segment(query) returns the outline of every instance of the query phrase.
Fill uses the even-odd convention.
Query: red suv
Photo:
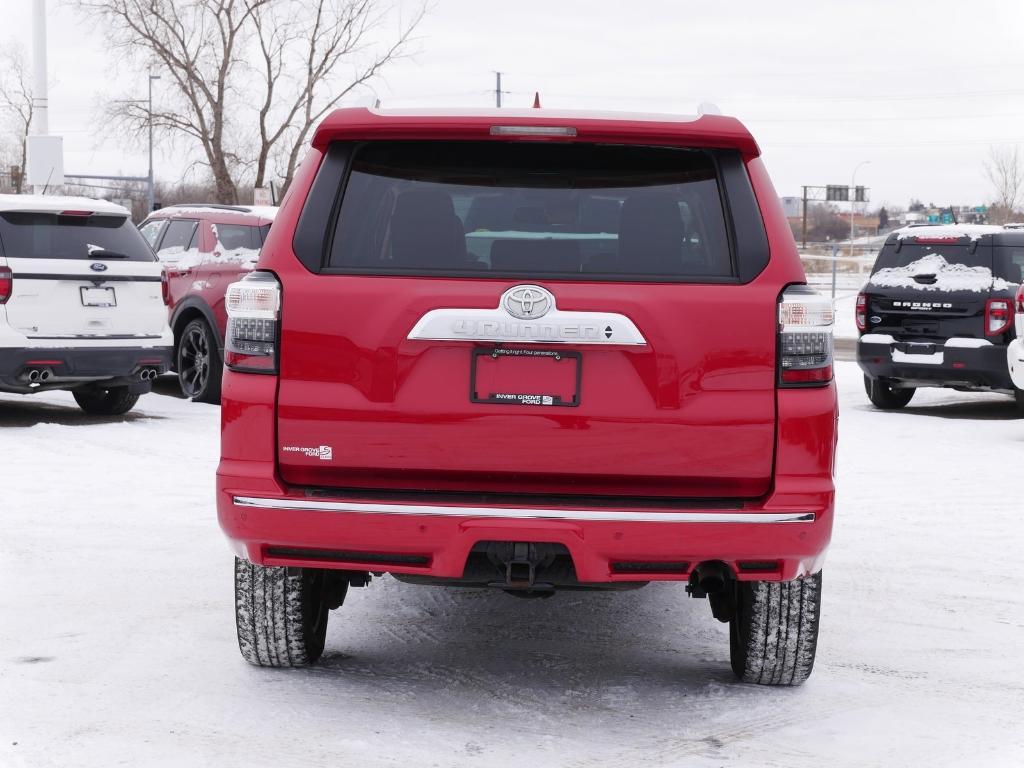
[[[655,581],[684,581],[691,596],[709,599],[714,617],[731,625],[731,666],[743,681],[795,685],[809,675],[816,650],[823,560],[832,529],[837,406],[832,374],[832,303],[808,288],[790,230],[750,133],[734,118],[514,111],[434,113],[338,110],[321,124],[253,273],[230,287],[217,500],[220,524],[234,545],[237,631],[242,655],[254,665],[291,666],[314,662],[324,650],[328,612],[341,606],[348,590],[383,572],[409,583],[499,588],[517,596],[545,597],[561,589],[630,589]]]
[[[196,401],[216,403],[220,400],[224,333],[227,320],[224,305],[225,288],[254,267],[277,209],[272,207],[205,205],[175,205],[155,211],[140,227],[140,231],[156,252],[168,276],[170,300],[170,322],[174,335],[174,364],[183,393]]]

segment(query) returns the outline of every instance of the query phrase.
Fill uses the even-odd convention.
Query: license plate
[[[80,289],[82,306],[105,307],[117,307],[114,287],[109,287],[101,288],[93,287],[83,287]]]
[[[574,351],[563,351],[497,348],[493,349],[477,348],[473,352],[471,366],[470,401],[476,403],[573,407],[580,405],[581,353]]]

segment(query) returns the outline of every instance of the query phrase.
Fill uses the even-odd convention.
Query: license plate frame
[[[492,348],[478,348],[473,348],[470,364],[469,398],[471,403],[486,404],[517,405],[543,407],[579,407],[581,400],[582,366],[582,354],[575,350],[542,350],[498,347]],[[554,364],[574,363],[573,395],[569,398],[550,392],[492,392],[482,393],[478,391],[478,365],[481,358],[499,359],[504,358],[548,359]]]
[[[117,306],[116,294],[114,287],[80,286],[80,299],[83,307],[91,307],[108,308]]]

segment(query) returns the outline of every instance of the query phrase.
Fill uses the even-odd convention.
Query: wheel
[[[1015,388],[1014,391],[1015,402],[1018,410],[1022,413],[1024,413],[1024,389]]]
[[[864,380],[865,389],[871,402],[880,409],[897,409],[906,406],[912,398],[915,392],[915,388],[895,388],[888,384],[885,380],[869,377],[865,375]]]
[[[236,627],[240,653],[252,665],[274,667],[299,667],[314,663],[324,650],[329,611],[329,606],[324,594],[325,573],[316,569],[256,565],[236,557],[234,566]]]
[[[130,392],[128,386],[118,386],[107,388],[100,388],[96,387],[73,391],[73,396],[80,408],[87,413],[94,415],[120,415],[129,411],[137,402],[141,395]]]
[[[810,676],[814,663],[820,618],[822,576],[820,572],[812,576],[788,582],[736,582],[737,602],[735,614],[730,622],[730,655],[733,672],[744,682],[766,685],[800,685]]]
[[[185,326],[178,344],[176,355],[176,367],[182,392],[194,401],[216,404],[220,402],[222,370],[222,365],[216,337],[204,319],[194,319]]]

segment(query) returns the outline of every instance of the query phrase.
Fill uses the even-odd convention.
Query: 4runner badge
[[[282,452],[296,453],[300,453],[309,458],[318,458],[323,461],[331,461],[333,458],[333,450],[331,446],[327,445],[322,445],[317,447],[287,446],[282,447]]]

